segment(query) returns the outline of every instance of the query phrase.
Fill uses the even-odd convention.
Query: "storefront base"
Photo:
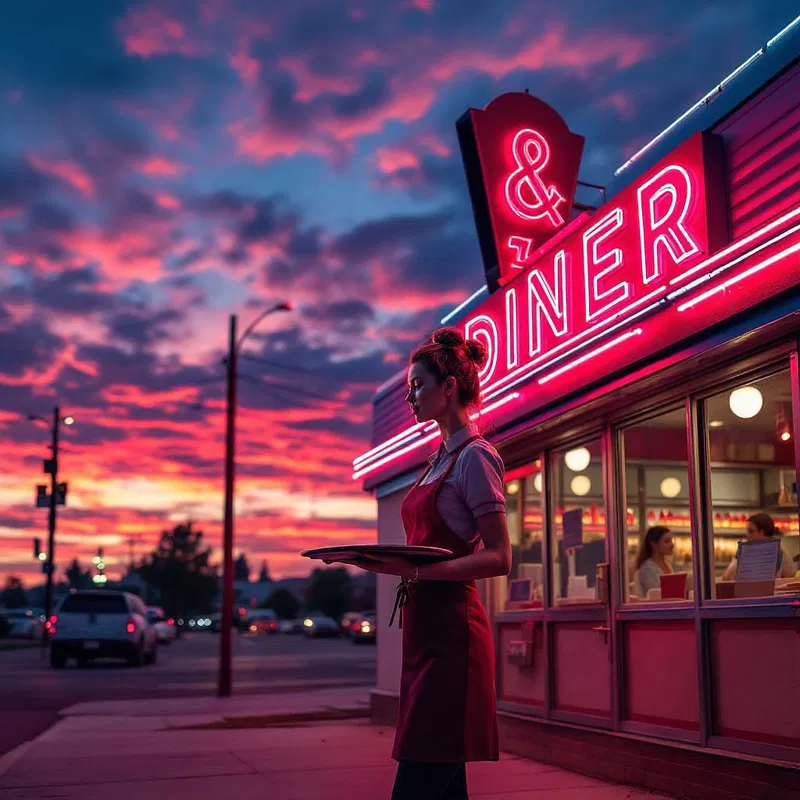
[[[691,800],[800,800],[800,769],[790,764],[770,763],[744,755],[735,755],[722,751],[608,731],[597,731],[583,727],[501,712],[498,716],[502,751],[613,782],[633,785]],[[395,725],[397,716],[397,695],[374,689],[370,695],[371,722],[380,725]]]

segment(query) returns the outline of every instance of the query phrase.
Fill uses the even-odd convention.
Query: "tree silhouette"
[[[173,617],[185,617],[189,611],[204,613],[211,612],[217,590],[217,568],[210,564],[211,549],[205,546],[202,530],[194,529],[191,521],[162,532],[158,546],[142,563],[137,572],[143,580],[159,591],[162,605],[167,615]]]
[[[250,577],[250,568],[245,554],[241,553],[235,561],[234,564],[234,580],[239,581],[249,581]]]
[[[349,609],[351,596],[351,579],[347,570],[343,567],[327,569],[316,568],[313,572],[305,596],[305,606],[310,611],[318,611],[337,620]]]
[[[89,570],[85,571],[81,569],[78,559],[74,558],[70,566],[65,572],[70,588],[78,590],[82,589],[91,588],[93,584],[90,572]]]
[[[28,599],[23,582],[19,577],[12,575],[7,577],[4,589],[0,594],[0,605],[10,609],[22,608],[28,605]]]
[[[293,593],[284,588],[277,588],[270,596],[264,604],[264,607],[274,609],[276,616],[280,619],[293,619],[297,617],[300,609],[300,603]]]
[[[258,581],[259,583],[270,582],[271,578],[269,572],[267,561],[263,559],[260,571]]]

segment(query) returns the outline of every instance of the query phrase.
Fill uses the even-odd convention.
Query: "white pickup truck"
[[[46,623],[50,636],[50,661],[54,668],[63,668],[69,658],[75,658],[79,666],[85,665],[89,660],[108,657],[125,659],[132,666],[156,663],[157,641],[156,631],[148,621],[146,609],[141,599],[130,593],[108,590],[86,590],[73,592],[64,598],[54,615]]]

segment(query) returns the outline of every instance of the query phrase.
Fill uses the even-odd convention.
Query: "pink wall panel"
[[[747,621],[716,621],[712,623],[712,667],[716,686],[715,709],[715,732],[721,735],[790,747],[800,747],[800,620],[762,620]]]
[[[498,632],[499,656],[498,661],[498,699],[538,706],[543,706],[545,698],[545,677],[546,665],[544,660],[542,628],[539,624],[536,629],[533,668],[525,668],[509,663],[506,654],[509,643],[513,641],[521,641],[521,625],[499,625]]]
[[[696,649],[694,623],[690,621],[649,621],[626,623],[624,627],[625,657],[626,707],[625,718],[635,721],[694,730],[699,730],[699,710]]]
[[[729,190],[730,216],[732,239],[740,238],[800,203],[800,171],[797,167],[800,156],[800,66],[795,66],[759,92],[733,114],[713,129],[725,139]]]
[[[555,706],[559,710],[609,717],[611,707],[609,645],[602,633],[592,629],[604,623],[598,622],[556,624],[554,635],[555,665]]]

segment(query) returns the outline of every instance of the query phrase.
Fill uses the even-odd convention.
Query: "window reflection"
[[[688,480],[688,452],[685,410],[676,409],[623,430],[623,443],[627,505],[627,602],[666,600],[682,600],[692,596],[692,551]]]
[[[712,596],[720,599],[741,596],[766,596],[800,591],[800,581],[793,579],[798,567],[799,546],[797,481],[791,411],[791,382],[789,370],[785,370],[763,379],[742,385],[706,400],[706,414],[711,484],[711,547],[714,582]],[[749,561],[740,575],[737,555],[740,543],[758,542],[766,539],[779,540],[774,577],[750,571],[751,557],[759,551],[746,543],[744,558]]]
[[[600,439],[553,453],[552,488],[554,501],[553,538],[553,595],[555,604],[589,603],[598,602],[597,568],[606,562],[605,540],[606,518],[603,497],[603,482]]]

